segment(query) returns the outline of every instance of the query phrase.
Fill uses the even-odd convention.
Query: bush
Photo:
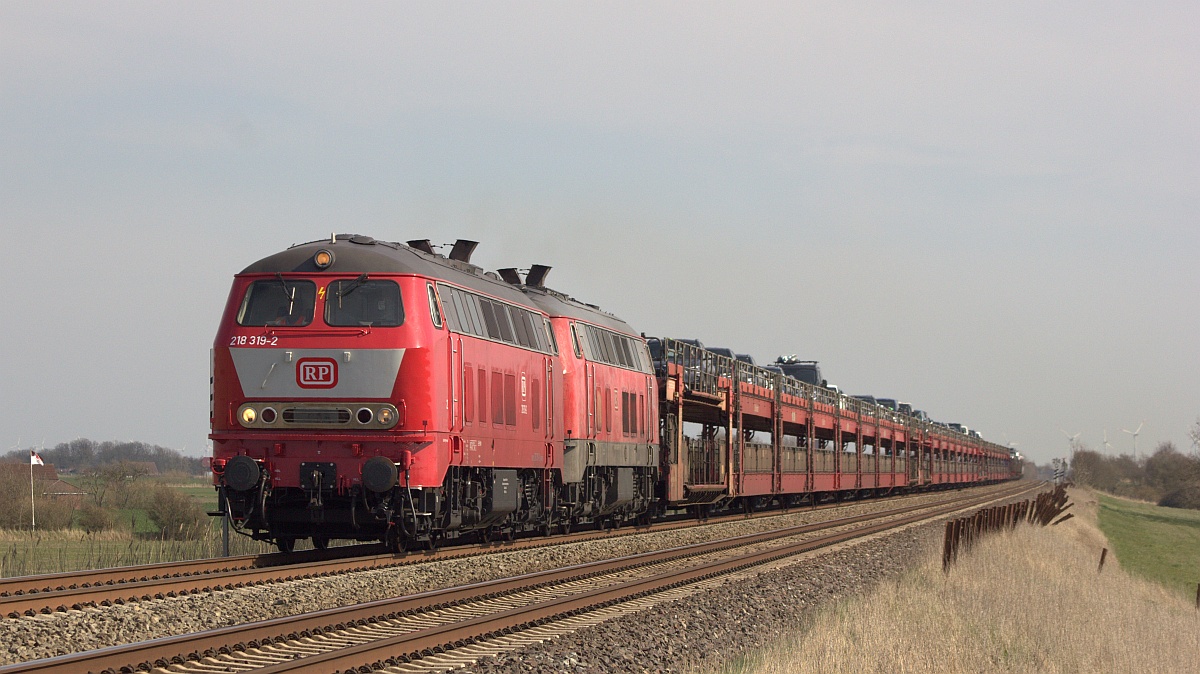
[[[161,537],[173,540],[193,540],[201,536],[207,524],[205,516],[200,507],[183,493],[165,486],[157,486],[151,497],[147,512],[151,521],[159,531]]]
[[[0,528],[9,529],[19,529],[28,528],[30,521],[30,490],[28,478],[15,473],[0,473]]]
[[[1167,493],[1157,504],[1165,507],[1195,509],[1200,510],[1200,483],[1189,483],[1173,490]]]
[[[38,530],[63,530],[70,527],[74,512],[74,505],[71,501],[44,499],[38,499],[36,506],[36,521]]]
[[[113,528],[114,522],[111,512],[92,503],[87,503],[80,510],[78,525],[84,529],[86,533],[94,533],[108,530]]]
[[[58,500],[42,495],[45,484],[39,480],[34,488],[38,494],[36,501],[36,513],[31,512],[30,494],[31,490],[27,474],[20,471],[12,473],[0,473],[0,529],[26,530],[30,528],[34,514],[36,514],[36,529],[41,530],[59,530],[69,527],[73,513],[73,503],[68,500]]]

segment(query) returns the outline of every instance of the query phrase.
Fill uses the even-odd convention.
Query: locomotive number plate
[[[254,335],[236,335],[230,337],[228,346],[276,346],[278,343],[278,336]]]

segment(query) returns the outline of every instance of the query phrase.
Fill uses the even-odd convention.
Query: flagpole
[[[33,468],[34,464],[32,451],[31,449],[30,466],[31,496],[31,520],[32,530],[36,532],[36,517],[35,492]]]

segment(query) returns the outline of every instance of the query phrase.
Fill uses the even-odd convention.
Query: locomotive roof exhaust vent
[[[472,254],[479,242],[463,239],[459,239],[455,242],[448,259],[469,263]]]
[[[522,285],[522,280],[516,268],[503,268],[497,270],[502,279],[508,283],[517,286]]]
[[[411,240],[406,242],[409,247],[419,250],[428,254],[435,254],[429,239],[424,239],[422,240]]]
[[[526,277],[525,283],[530,286],[537,287],[544,287],[545,278],[552,267],[546,265],[534,264],[531,267]]]

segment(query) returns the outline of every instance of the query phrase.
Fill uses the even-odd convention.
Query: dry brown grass
[[[22,531],[0,530],[0,577],[6,577],[136,565],[216,557],[220,556],[222,549],[219,530],[213,527],[196,540],[177,541],[160,538],[150,539],[134,536],[129,530],[111,530],[88,534],[78,530],[48,531]],[[272,547],[233,533],[230,538],[231,555],[256,554],[273,551]]]
[[[1097,574],[1100,549],[1108,545],[1095,525],[1095,499],[1089,493],[1073,492],[1076,517],[1055,527],[1022,526],[1012,532],[990,537],[961,557],[947,575],[942,572],[938,552],[931,550],[929,561],[895,581],[881,585],[867,595],[843,601],[802,624],[793,640],[752,656],[725,671],[771,674],[801,672],[1179,672],[1200,670],[1200,614],[1192,603],[1160,586],[1122,572],[1110,553],[1103,573]]]

